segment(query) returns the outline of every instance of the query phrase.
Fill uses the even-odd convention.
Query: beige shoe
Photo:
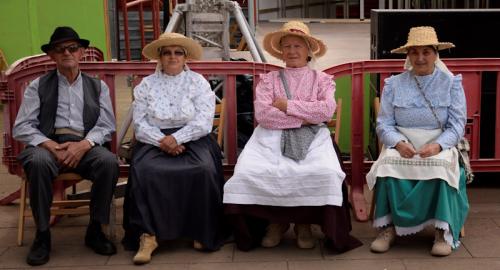
[[[145,233],[141,235],[140,240],[140,246],[138,251],[134,257],[133,260],[134,264],[145,264],[150,262],[151,260],[151,256],[153,252],[158,246],[156,239],[156,237]]]
[[[299,248],[306,249],[311,249],[315,247],[315,240],[312,235],[311,226],[310,224],[295,224],[294,230],[296,234],[297,238],[297,245]]]
[[[277,246],[280,242],[283,234],[288,230],[289,226],[289,224],[270,224],[267,229],[267,233],[266,234],[263,238],[261,242],[261,246],[264,247],[268,247],[268,248]]]
[[[388,227],[381,230],[377,237],[371,244],[370,248],[372,252],[381,253],[388,251],[394,242],[396,238],[395,228],[392,225]]]
[[[452,250],[451,246],[445,241],[444,236],[444,231],[439,229],[436,229],[435,236],[434,244],[431,250],[431,254],[435,256],[447,256],[451,254]]]
[[[196,250],[200,250],[198,251],[204,250],[204,246],[199,242],[195,240],[194,240],[193,244],[193,248]]]

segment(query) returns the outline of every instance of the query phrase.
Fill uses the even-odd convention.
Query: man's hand
[[[167,135],[160,140],[160,148],[165,152],[169,153],[174,152],[174,151],[178,145],[176,139],[171,135]]]
[[[48,140],[40,144],[40,147],[44,148],[50,152],[56,159],[58,163],[62,165],[63,159],[63,152],[61,148],[61,145],[56,142],[52,140]]]
[[[418,151],[417,153],[421,156],[419,157],[425,158],[439,154],[441,151],[442,150],[440,144],[436,143],[429,143],[431,144],[426,144],[421,147]]]
[[[276,108],[285,113],[287,112],[287,101],[289,101],[285,98],[277,98],[272,104],[272,106],[276,107]]]
[[[60,145],[60,150],[64,151],[63,152],[63,158],[62,165],[66,167],[72,168],[76,168],[76,167],[83,156],[92,148],[90,144],[87,140],[86,141],[85,139],[78,142],[67,142]]]
[[[395,147],[396,149],[403,158],[411,158],[417,153],[412,144],[411,144],[407,142],[401,141],[397,143]]]

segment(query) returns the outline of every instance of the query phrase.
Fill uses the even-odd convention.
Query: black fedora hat
[[[41,46],[41,50],[46,53],[47,53],[52,49],[55,44],[67,41],[74,40],[78,42],[82,47],[87,48],[90,42],[89,41],[85,39],[81,39],[76,31],[70,27],[65,26],[61,26],[56,28],[51,36],[49,44],[45,44]]]

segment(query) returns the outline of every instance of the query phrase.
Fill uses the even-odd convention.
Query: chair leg
[[[26,203],[27,184],[27,180],[23,177],[23,178],[21,182],[20,203],[19,208],[18,229],[17,242],[18,246],[22,246],[23,242],[24,232],[25,219]]]
[[[116,216],[116,198],[113,196],[110,209],[110,215],[109,222],[107,230],[108,236],[111,241],[114,241],[116,238],[115,232]]]
[[[65,194],[65,190],[64,181],[55,181],[53,184],[53,201],[60,201],[65,200],[66,195]],[[50,226],[52,226],[56,224],[62,217],[61,215],[51,215],[50,220]]]
[[[461,238],[465,237],[465,229],[463,226],[460,231],[460,236]]]

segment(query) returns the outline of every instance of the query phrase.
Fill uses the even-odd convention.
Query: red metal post
[[[130,47],[128,24],[127,4],[126,0],[121,0],[122,10],[123,24],[124,38],[125,48],[126,60],[129,61],[130,61],[131,58]]]
[[[226,100],[226,135],[225,139],[227,148],[227,151],[225,151],[228,163],[229,164],[236,164],[237,156],[237,117],[236,94],[236,75],[227,75],[225,80],[224,91],[224,96]]]
[[[160,30],[160,24],[159,15],[160,11],[159,4],[159,0],[153,0],[152,5],[152,15],[153,33],[154,39],[157,39],[159,36],[161,31]]]
[[[352,64],[352,97],[351,112],[352,116],[351,131],[351,160],[352,164],[351,179],[351,187],[350,200],[353,207],[356,219],[362,221],[366,221],[368,218],[366,207],[366,202],[363,191],[365,181],[363,167],[364,158],[363,139],[363,121],[364,117],[363,100],[364,93],[363,84],[363,64],[358,62]]]
[[[495,134],[495,157],[496,159],[500,159],[500,72],[497,72],[496,96],[496,113]]]
[[[138,9],[139,15],[139,25],[141,40],[140,39],[141,49],[145,46],[146,42],[145,39],[144,18],[144,14],[143,6],[142,2],[140,3],[139,4],[139,11]],[[145,57],[144,57],[141,52],[141,59],[145,61]]]

